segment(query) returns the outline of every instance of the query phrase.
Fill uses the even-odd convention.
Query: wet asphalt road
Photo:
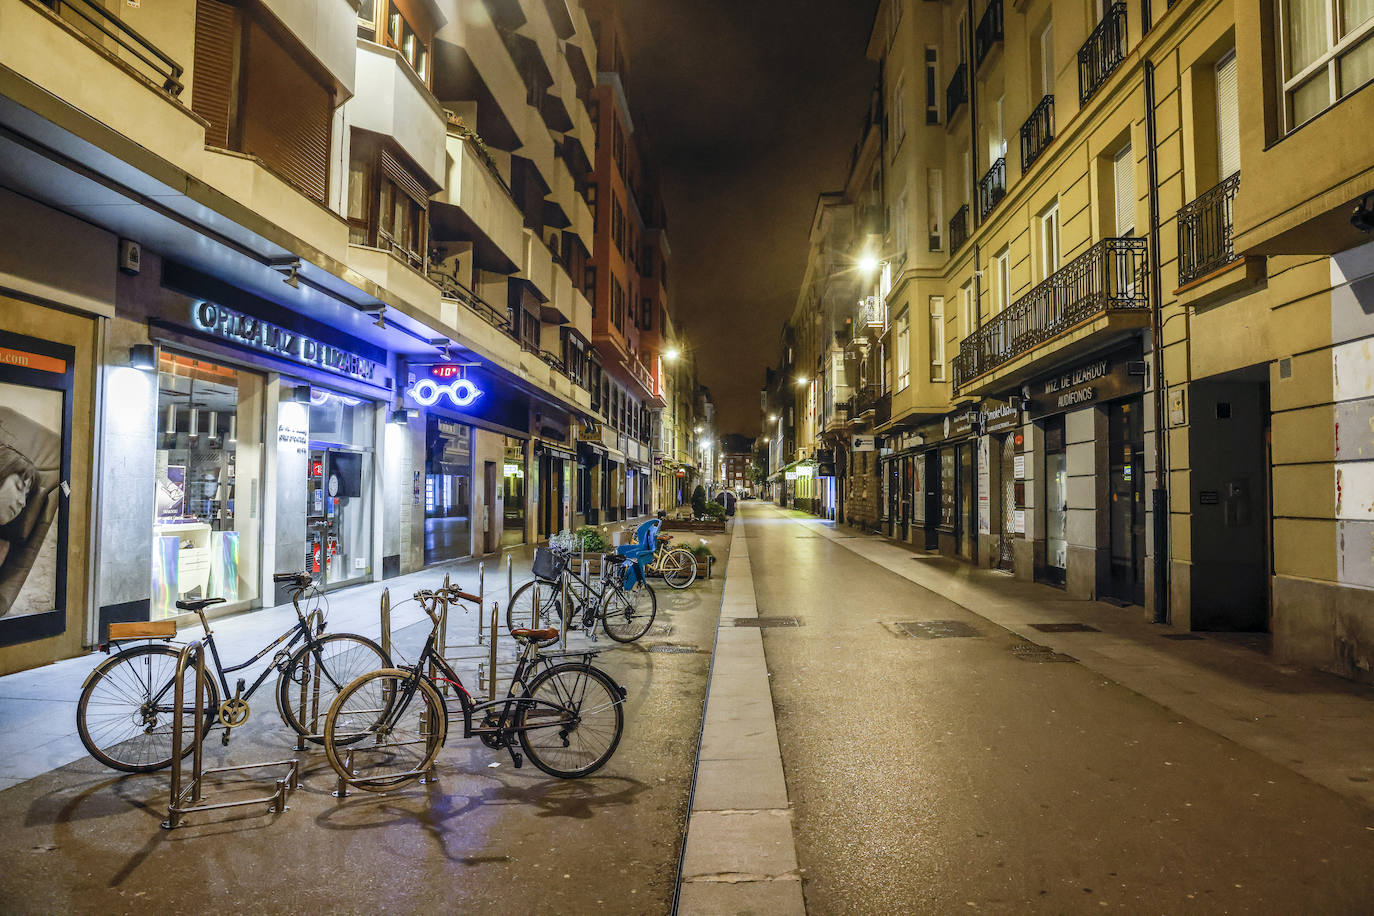
[[[381,795],[361,792],[341,801],[330,796],[336,781],[322,753],[302,753],[302,784],[283,815],[264,815],[261,808],[188,816],[188,826],[169,832],[157,826],[166,817],[167,775],[120,776],[87,758],[0,793],[0,913],[340,913],[625,914],[666,913],[671,909],[722,583],[720,576],[680,593],[658,584],[659,612],[654,630],[639,643],[621,647],[602,636],[599,645],[610,650],[598,661],[629,690],[624,736],[612,761],[590,778],[566,781],[549,777],[529,764],[513,770],[510,756],[461,737],[461,716],[454,719],[435,783]],[[291,757],[290,740],[266,692],[254,698],[254,715],[225,750],[213,732],[207,744],[207,764],[263,762]],[[412,655],[429,630],[417,624],[397,634],[396,646]],[[701,652],[663,653],[647,651],[659,644],[697,646]],[[723,573],[728,537],[714,536],[711,541]],[[214,800],[248,795],[217,789]],[[246,787],[253,795],[265,792],[261,782]],[[458,669],[470,686],[471,664]]]
[[[1188,721],[1073,662],[1036,660],[1023,639],[809,531],[772,506],[744,502],[742,534],[748,538],[760,616],[797,615],[804,625],[762,631],[809,914],[1086,913],[1291,913],[1364,914],[1374,912],[1374,812]],[[901,633],[895,621],[962,621],[979,631],[974,637],[916,639]]]

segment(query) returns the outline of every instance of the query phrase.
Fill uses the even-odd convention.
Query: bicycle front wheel
[[[647,632],[655,619],[657,606],[656,597],[650,586],[641,581],[628,591],[615,585],[609,586],[602,600],[601,615],[603,629],[609,637],[618,642],[627,643],[637,640]]]
[[[697,561],[690,551],[681,547],[674,547],[665,552],[656,565],[665,583],[675,589],[685,589],[693,583],[697,575]]]
[[[563,617],[560,584],[536,579],[523,585],[515,591],[508,604],[506,615],[508,630],[512,632],[518,628],[534,628],[537,610],[538,627],[553,627],[561,630]],[[541,648],[557,643],[556,639],[539,642]]]
[[[338,694],[325,720],[324,745],[330,765],[345,783],[371,792],[398,788],[419,778],[430,768],[444,742],[447,730],[447,712],[443,699],[429,681],[408,671],[394,668],[371,672],[353,681]]]
[[[80,696],[77,709],[78,734],[87,751],[97,760],[114,769],[132,773],[151,772],[168,766],[172,762],[175,707],[175,674],[180,652],[171,646],[151,644],[122,651],[101,663],[89,676]],[[184,708],[182,719],[183,757],[194,750],[195,669],[189,668],[183,672]],[[205,729],[207,734],[220,704],[215,681],[206,676]]]
[[[569,662],[546,669],[532,679],[523,697],[516,721],[521,744],[527,757],[542,771],[559,778],[577,778],[595,772],[609,760],[618,745],[623,729],[622,693],[607,674],[589,665]]]
[[[334,700],[342,689],[364,674],[393,666],[380,646],[371,639],[354,634],[336,633],[317,638],[315,649],[303,644],[292,655],[278,679],[277,691],[279,710],[284,721],[296,732],[314,743],[320,743],[325,718]]]

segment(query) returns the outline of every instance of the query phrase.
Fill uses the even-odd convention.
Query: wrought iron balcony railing
[[[1059,336],[1091,318],[1117,311],[1149,311],[1146,285],[1148,276],[1147,240],[1143,238],[1112,238],[1103,240],[1045,280],[961,342],[959,354],[954,358],[954,384],[957,392],[970,381],[992,371],[1040,345]]]
[[[1124,59],[1127,52],[1127,6],[1122,0],[1116,0],[1107,10],[1103,18],[1094,29],[1078,53],[1078,63],[1080,94],[1080,104],[1086,104]]]
[[[951,255],[958,251],[969,238],[969,206],[965,204],[959,208],[949,222],[950,250]]]
[[[459,301],[492,326],[515,338],[515,334],[507,316],[500,312],[453,277],[436,270],[429,270],[428,275],[429,279],[438,286],[444,298]]]
[[[880,335],[887,325],[886,304],[882,296],[866,296],[858,301],[857,323],[860,327],[870,329]]]
[[[850,401],[850,416],[855,418],[874,409],[881,394],[878,385],[870,383],[856,387]]]
[[[987,7],[977,26],[974,36],[976,65],[980,67],[995,44],[1004,39],[1003,4],[1002,0],[989,0]]]
[[[1054,137],[1054,95],[1045,95],[1020,129],[1021,145],[1021,169],[1023,175],[1028,170],[1048,146]]]
[[[130,63],[153,81],[161,84],[163,91],[174,98],[180,95],[184,87],[182,81],[183,67],[145,37],[100,4],[89,0],[42,0],[43,4],[58,16],[72,23],[98,43],[102,41],[89,33],[95,31],[123,50],[118,55],[121,60]]]
[[[1178,278],[1180,287],[1194,281],[1235,261],[1232,233],[1234,199],[1240,183],[1240,173],[1237,172],[1203,193],[1178,211]]]
[[[1005,196],[1006,191],[1005,170],[1005,156],[998,159],[980,181],[979,190],[980,217],[985,220]]]
[[[952,119],[956,109],[968,101],[968,68],[967,63],[960,63],[956,69],[947,87],[945,116],[947,121]]]

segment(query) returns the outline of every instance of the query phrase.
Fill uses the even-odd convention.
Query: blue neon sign
[[[426,407],[435,404],[441,397],[445,397],[455,407],[467,407],[482,396],[483,392],[467,379],[457,379],[447,384],[440,384],[432,379],[427,378],[419,381],[409,389],[408,395],[419,404]]]

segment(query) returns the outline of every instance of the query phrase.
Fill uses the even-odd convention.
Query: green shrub
[[[724,521],[726,518],[726,511],[723,505],[718,502],[713,501],[705,504],[704,509],[704,515],[712,521]]]
[[[708,560],[715,560],[714,555],[706,544],[703,543],[691,546],[690,551],[699,563],[704,563]]]
[[[602,531],[594,526],[583,526],[573,533],[574,545],[590,553],[599,552],[608,552],[611,548],[611,544]]]
[[[706,509],[707,499],[705,490],[703,486],[697,485],[694,490],[691,499],[691,503],[694,517],[698,519],[703,518],[706,514]]]

